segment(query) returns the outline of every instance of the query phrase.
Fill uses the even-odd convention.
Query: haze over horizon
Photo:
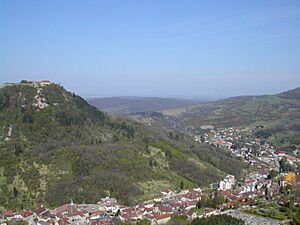
[[[85,97],[102,96],[152,96],[194,98],[221,98],[240,95],[253,95],[277,93],[300,86],[300,1],[208,1],[106,1],[75,1],[57,1],[13,0],[15,1],[0,1],[0,60],[1,70],[0,83],[19,81],[23,79],[34,80],[48,79],[61,84],[70,90]]]

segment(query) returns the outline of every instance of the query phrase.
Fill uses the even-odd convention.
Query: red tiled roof
[[[277,150],[273,153],[278,154],[286,154],[287,152],[283,150]]]
[[[6,210],[3,215],[5,216],[3,217],[13,217],[14,215],[13,211],[11,210]]]
[[[41,208],[37,208],[35,211],[37,215],[38,213],[38,215],[46,211],[46,208],[42,207],[39,207]]]
[[[70,211],[64,215],[67,217],[72,217],[79,216],[84,217],[84,214],[76,210],[72,211]]]
[[[167,218],[172,216],[174,214],[163,214],[159,215],[154,215],[154,218],[157,220],[159,220]]]
[[[99,211],[92,213],[91,216],[96,216],[101,215],[107,212],[104,210],[99,210]]]
[[[77,210],[76,207],[77,209],[76,205],[66,204],[61,206],[60,206],[53,210],[53,214],[56,214],[66,212],[68,211],[69,212],[73,210]]]
[[[93,220],[89,223],[92,225],[96,225],[107,224],[111,224],[112,220],[111,218],[108,218],[106,219]]]
[[[31,213],[33,212],[27,211],[23,212],[21,214],[22,217],[27,217],[33,214]]]
[[[145,214],[144,216],[149,219],[153,219],[154,217],[155,216],[149,213]]]
[[[217,145],[222,145],[227,144],[227,142],[222,140],[218,140],[214,141],[214,144]]]
[[[160,211],[165,212],[172,212],[172,208],[168,206],[160,205],[158,207]]]
[[[185,213],[186,215],[191,216],[192,216],[193,212],[193,210],[191,209],[186,212]]]
[[[69,223],[68,219],[64,218],[62,218],[58,221],[59,225],[65,225],[69,224]]]
[[[297,159],[297,157],[289,155],[286,156],[287,160],[294,161],[298,160]]]

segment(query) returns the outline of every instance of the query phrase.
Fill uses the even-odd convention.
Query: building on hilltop
[[[51,84],[52,82],[48,80],[33,81],[29,80],[22,80],[21,82],[17,83],[7,82],[3,84],[4,88],[6,86],[14,86],[16,85],[27,86],[40,87],[38,86],[44,87]]]

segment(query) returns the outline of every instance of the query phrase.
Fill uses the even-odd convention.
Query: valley
[[[92,105],[96,107],[100,110],[107,112],[113,115],[128,115],[134,113],[163,110],[168,109],[175,108],[192,105],[201,102],[201,100],[192,100],[176,98],[172,98],[150,97],[133,97],[127,96],[129,97],[113,97],[91,98],[87,101]]]
[[[269,217],[273,219],[264,219],[266,224],[279,224],[298,219],[299,207],[299,144],[293,135],[289,142],[277,139],[296,131],[298,117],[293,117],[298,111],[298,89],[274,96],[250,97],[240,97],[197,105],[159,111],[134,113],[124,117],[113,117],[96,109],[78,96],[51,82],[35,82],[23,81],[20,83],[8,85],[0,89],[0,113],[2,130],[1,137],[1,193],[0,200],[4,220],[19,219],[30,223],[34,220],[58,222],[67,221],[72,224],[92,224],[143,221],[147,223],[157,223],[176,220],[179,215],[188,221],[213,215],[219,216],[229,213],[234,217],[257,224],[261,223],[259,216]],[[230,116],[235,121],[227,121]],[[285,122],[284,129],[279,127]],[[238,211],[226,211],[234,209]]]

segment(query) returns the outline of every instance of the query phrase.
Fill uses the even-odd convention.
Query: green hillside
[[[7,86],[0,89],[0,208],[30,208],[43,204],[47,206],[56,206],[73,200],[78,203],[84,202],[93,203],[107,195],[115,197],[125,204],[131,204],[136,201],[149,198],[157,195],[161,189],[170,188],[178,190],[183,182],[185,188],[206,185],[219,179],[229,173],[239,176],[243,170],[241,162],[210,146],[195,143],[187,137],[176,134],[170,136],[168,131],[149,126],[145,126],[133,121],[119,118],[113,119],[106,114],[99,111],[80,97],[67,91],[63,87],[53,84],[42,87],[24,84],[20,85]]]
[[[245,127],[254,128],[257,126],[263,126],[263,128],[258,132],[263,133],[279,147],[291,148],[300,147],[300,98],[300,88],[299,88],[275,95],[251,96],[246,96],[236,97],[218,101],[187,107],[162,111],[165,114],[177,121],[180,127],[198,126],[210,124],[216,127]]]

